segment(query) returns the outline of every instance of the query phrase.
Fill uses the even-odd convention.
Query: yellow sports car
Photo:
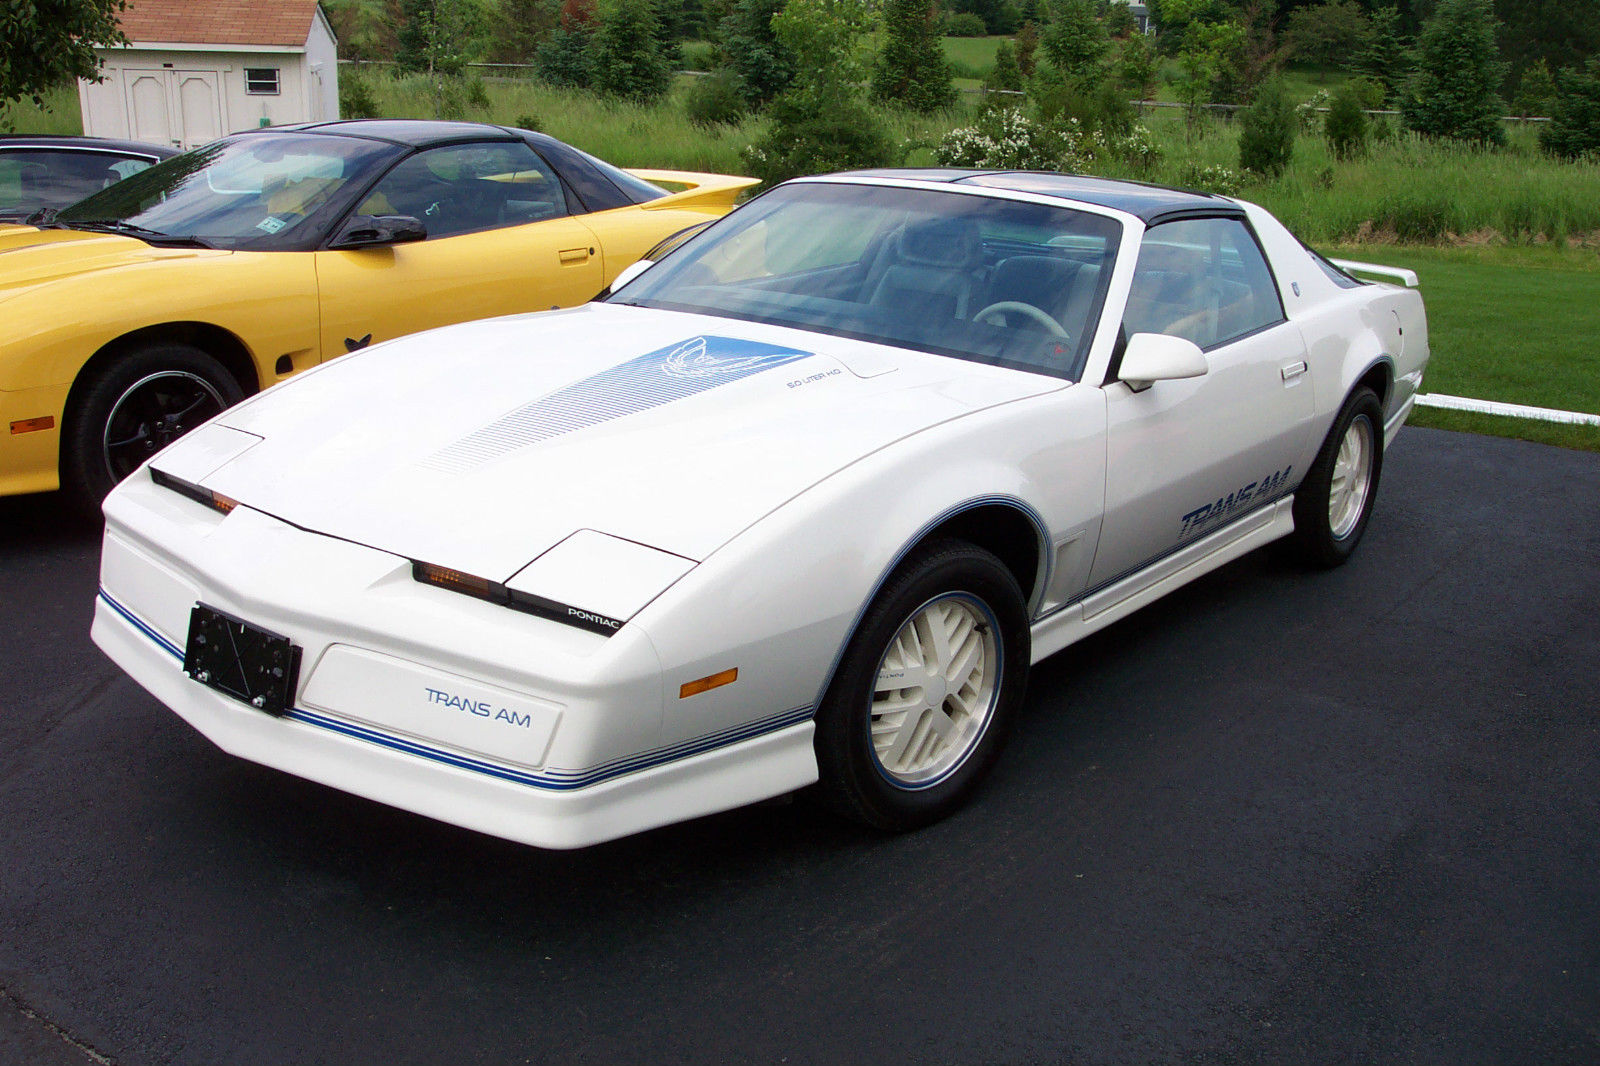
[[[726,213],[754,179],[669,171],[624,171],[539,133],[471,123],[374,120],[270,128],[233,135],[127,178],[67,208],[35,214],[28,225],[0,228],[0,496],[64,487],[89,506],[149,456],[223,408],[286,377],[369,343],[456,321],[586,303],[660,240]]]

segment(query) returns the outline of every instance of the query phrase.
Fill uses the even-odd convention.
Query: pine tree
[[[1016,92],[1022,90],[1022,76],[1017,60],[1016,51],[1011,41],[1003,40],[997,45],[993,68],[984,83],[986,89]]]
[[[1401,108],[1406,126],[1426,136],[1474,141],[1499,146],[1505,143],[1506,137],[1501,120],[1505,107],[1496,92],[1504,77],[1505,64],[1500,61],[1495,37],[1497,22],[1488,0],[1441,0],[1434,16],[1425,25],[1418,44],[1418,68],[1407,88]]]
[[[937,11],[931,0],[884,0],[882,7],[884,21],[883,44],[873,71],[872,90],[876,99],[901,105],[922,114],[949,107],[956,99],[952,70],[943,52],[937,29]]]
[[[662,46],[659,20],[652,0],[610,0],[602,10],[593,45],[593,82],[595,89],[603,94],[644,102],[656,99],[665,94],[670,84],[671,70]]]

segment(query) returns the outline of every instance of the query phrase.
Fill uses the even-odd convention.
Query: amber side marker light
[[[685,699],[704,692],[733,683],[738,678],[738,668],[732,668],[680,685],[680,699]]]
[[[54,416],[43,416],[34,418],[10,422],[10,434],[16,435],[52,429],[56,426]]]
[[[183,495],[225,515],[229,513],[238,506],[237,501],[199,485],[193,484],[152,468],[150,472],[153,483]]]

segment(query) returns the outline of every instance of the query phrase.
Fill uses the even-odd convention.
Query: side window
[[[65,207],[127,176],[151,165],[149,161],[129,159],[112,154],[72,150],[55,152],[42,149],[4,153],[0,158],[0,209],[15,208]]]
[[[1239,219],[1219,218],[1175,221],[1150,228],[1143,239],[1124,318],[1125,333],[1150,332],[1182,337],[1208,349],[1284,320],[1282,304],[1267,263],[1248,228]]]
[[[423,221],[430,239],[566,216],[569,211],[559,178],[536,152],[521,142],[495,142],[448,146],[429,150],[407,158],[382,178],[356,209],[362,215],[411,215]]]

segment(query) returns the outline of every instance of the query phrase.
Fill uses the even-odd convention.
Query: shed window
[[[256,95],[276,95],[280,94],[279,73],[279,68],[245,68],[244,73],[247,94]]]

